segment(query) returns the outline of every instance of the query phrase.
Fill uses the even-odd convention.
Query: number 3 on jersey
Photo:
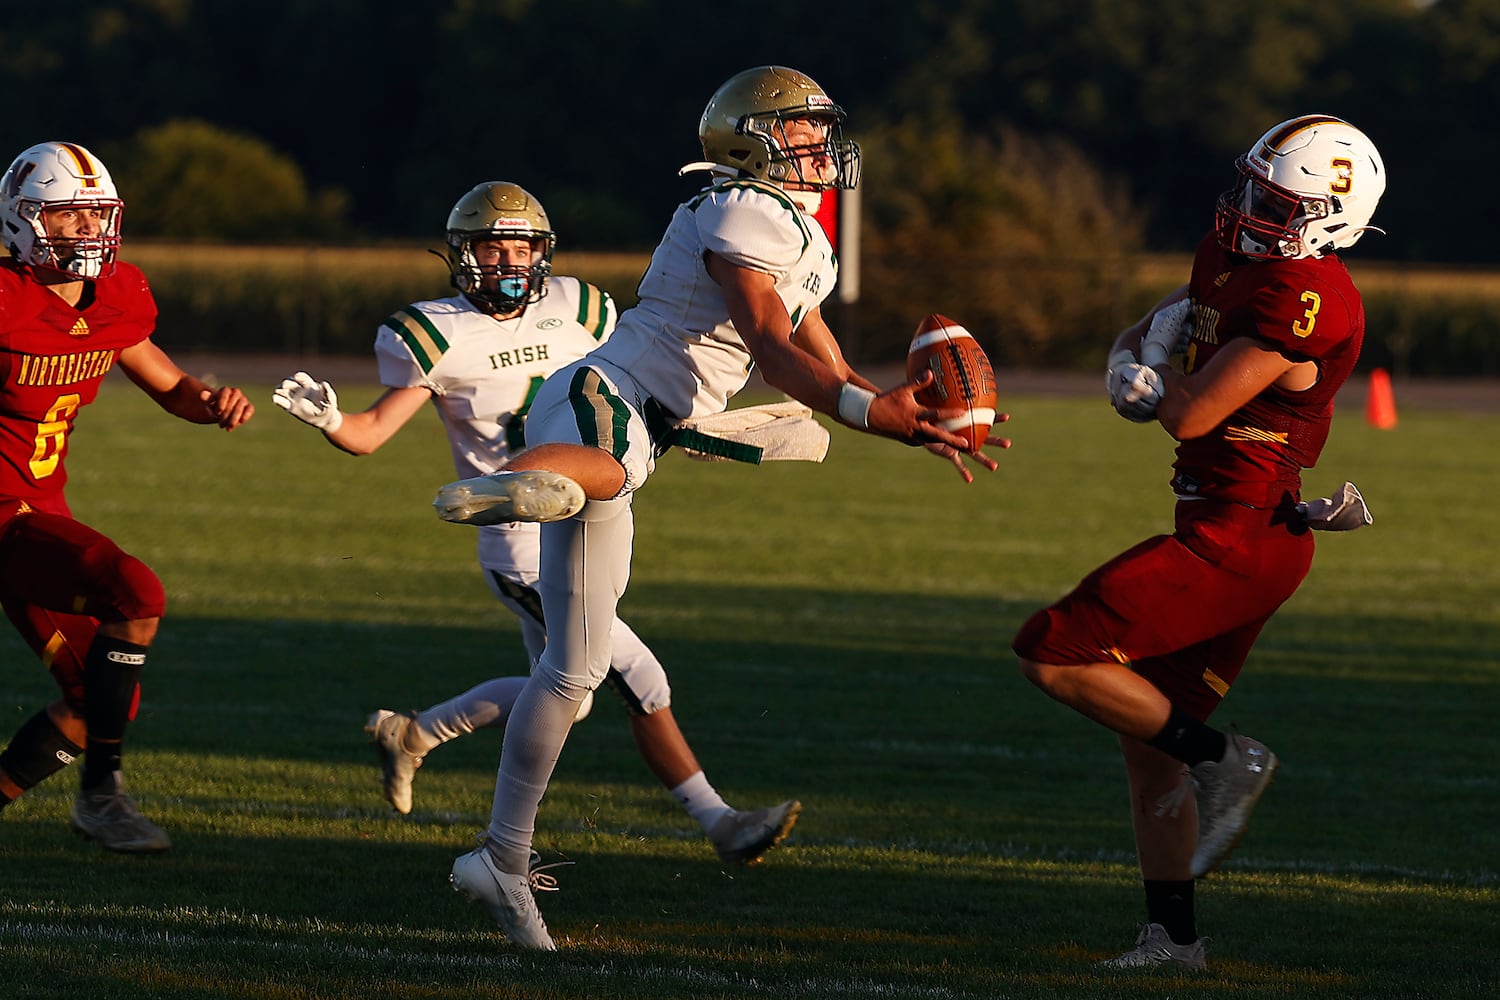
[[[1321,305],[1321,298],[1317,293],[1307,290],[1300,294],[1299,301],[1305,305],[1303,317],[1292,324],[1292,332],[1299,338],[1306,338],[1312,334]]]
[[[37,423],[34,452],[29,464],[30,470],[35,479],[40,480],[54,474],[66,448],[66,440],[70,422],[80,407],[80,396],[76,394],[65,394],[58,397],[49,409],[45,420]]]

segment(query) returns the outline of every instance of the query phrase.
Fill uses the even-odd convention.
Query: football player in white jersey
[[[628,580],[633,532],[631,497],[653,470],[662,424],[719,413],[757,366],[767,384],[855,428],[928,448],[953,464],[967,482],[962,439],[940,426],[941,413],[918,404],[913,396],[932,376],[882,392],[851,368],[819,311],[836,278],[835,252],[812,214],[824,192],[856,185],[859,171],[859,147],[841,136],[844,113],[812,79],[788,67],[762,66],[735,75],[714,94],[698,126],[705,159],[683,169],[710,171],[712,184],[677,209],[639,287],[640,304],[624,313],[611,340],[548,379],[532,404],[525,449],[500,474],[445,485],[435,503],[443,517],[463,523],[542,522],[541,597],[550,628],[545,650],[513,709],[506,729],[488,838],[478,849],[454,861],[453,887],[484,904],[514,944],[531,949],[556,948],[536,907],[528,866],[537,809],[578,708],[604,679],[614,653],[608,623]],[[969,457],[992,471],[997,463],[978,451]]]
[[[522,428],[533,397],[548,373],[586,354],[612,333],[617,315],[610,295],[574,277],[551,275],[555,238],[543,206],[523,188],[509,182],[486,182],[475,187],[457,202],[447,219],[446,254],[457,295],[398,309],[378,330],[375,347],[384,394],[362,412],[341,412],[334,387],[300,371],[282,382],[273,395],[278,406],[323,432],[330,444],[357,456],[377,451],[429,401],[439,410],[459,475],[480,476],[496,472],[522,444]],[[788,834],[801,807],[795,800],[744,813],[729,807],[707,779],[670,711],[670,684],[661,663],[629,626],[616,618],[611,628],[613,657],[607,682],[626,705],[635,741],[649,768],[702,827],[724,861],[753,863]],[[381,763],[385,797],[400,814],[411,812],[413,776],[426,755],[439,744],[482,728],[503,726],[526,677],[497,677],[417,714],[377,710],[365,727]],[[493,595],[518,616],[529,661],[534,665],[546,641],[538,591],[539,525],[511,522],[480,528],[478,558]],[[591,707],[591,698],[576,713],[581,719]]]

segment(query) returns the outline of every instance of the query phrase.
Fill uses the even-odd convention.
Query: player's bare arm
[[[431,391],[422,386],[391,387],[365,410],[349,414],[340,410],[336,391],[330,383],[318,380],[306,372],[299,371],[282,381],[273,393],[273,402],[296,418],[322,431],[329,442],[339,449],[356,456],[373,453],[394,436],[431,398]]]
[[[836,338],[821,316],[819,309],[808,315],[792,334],[793,345],[825,364],[844,379],[864,388],[877,390],[876,386],[854,370],[845,359]]]
[[[200,424],[215,424],[228,431],[240,426],[253,416],[255,408],[246,395],[236,387],[213,387],[180,369],[162,350],[147,339],[120,352],[119,363],[129,378],[167,412],[187,421]]]
[[[828,365],[824,359],[794,346],[791,320],[769,274],[736,265],[711,252],[705,255],[708,272],[723,289],[731,320],[759,367],[763,380],[820,412],[840,418],[839,398],[849,380]],[[932,377],[928,376],[873,396],[860,429],[916,445],[934,442],[962,448],[964,439],[936,424],[937,411],[917,405],[913,394]],[[814,309],[802,322],[822,323],[819,311]],[[854,384],[867,390],[871,387],[863,378]]]
[[[1316,377],[1316,365],[1311,362],[1294,362],[1268,344],[1244,336],[1231,342],[1200,370],[1185,375],[1163,365],[1157,369],[1163,381],[1162,397],[1155,413],[1164,429],[1179,441],[1206,435],[1233,413],[1275,382],[1292,391],[1306,387],[1308,376]]]
[[[337,430],[325,433],[327,440],[341,450],[357,456],[373,453],[388,441],[432,398],[429,390],[421,386],[390,388],[364,411],[344,414],[344,418]]]

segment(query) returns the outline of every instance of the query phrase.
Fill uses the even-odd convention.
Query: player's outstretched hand
[[[912,446],[924,446],[932,444],[945,444],[957,450],[964,450],[969,446],[965,438],[941,425],[945,411],[919,403],[915,397],[918,392],[933,382],[933,373],[924,370],[917,378],[875,395],[870,402],[863,427],[872,433],[894,438]]]
[[[921,446],[952,463],[964,482],[973,482],[973,474],[963,460],[967,455],[989,471],[995,471],[999,465],[980,449],[971,447],[970,440],[947,425],[969,413],[963,408],[941,408],[926,406],[916,400],[917,393],[931,385],[934,379],[932,372],[924,369],[916,378],[877,395],[871,403],[868,418],[868,430],[894,438],[914,446]],[[984,444],[1002,448],[1010,447],[1010,439],[986,435]],[[997,414],[993,422],[1002,423],[1009,419],[1009,414]]]
[[[231,431],[249,420],[255,412],[255,407],[239,387],[226,387],[202,390],[200,397],[217,424],[226,431]]]
[[[998,469],[998,462],[979,450],[971,452],[963,451],[948,444],[930,443],[925,446],[932,453],[948,460],[966,483],[973,483],[974,476],[964,461],[965,457],[971,458],[992,473]],[[993,435],[987,435],[984,445],[1008,450],[1012,443],[1010,438]],[[995,419],[996,424],[1007,422],[1010,418],[1009,413],[999,413]]]
[[[327,381],[316,381],[307,372],[299,371],[281,382],[273,393],[273,401],[293,416],[329,434],[336,432],[343,422],[343,416],[338,407],[337,393]]]

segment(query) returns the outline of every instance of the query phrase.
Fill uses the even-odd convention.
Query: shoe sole
[[[1125,955],[1117,958],[1096,962],[1094,968],[1111,971],[1125,971],[1179,969],[1197,972],[1206,971],[1207,963],[1203,960],[1184,960],[1176,957],[1154,958],[1138,961],[1125,961]]]
[[[75,835],[85,840],[96,842],[105,849],[117,853],[140,855],[161,854],[172,850],[170,841],[163,843],[135,844],[112,844],[92,833],[75,822],[70,820],[70,827]]]
[[[719,853],[720,861],[750,866],[761,863],[767,853],[784,841],[798,820],[802,806],[800,802],[794,802],[768,840],[757,841],[756,843],[728,854]]]
[[[1267,751],[1268,757],[1264,778],[1257,787],[1244,811],[1244,818],[1226,847],[1213,859],[1200,862],[1195,853],[1189,872],[1193,878],[1202,877],[1218,869],[1240,844],[1248,830],[1250,818],[1263,795],[1273,781],[1275,773],[1279,766],[1279,760],[1274,753]]]
[[[580,511],[587,499],[581,487],[570,478],[544,470],[525,470],[515,473],[473,478],[447,484],[440,488],[432,504],[441,519],[454,523],[484,525],[515,521],[541,523],[567,519]]]

